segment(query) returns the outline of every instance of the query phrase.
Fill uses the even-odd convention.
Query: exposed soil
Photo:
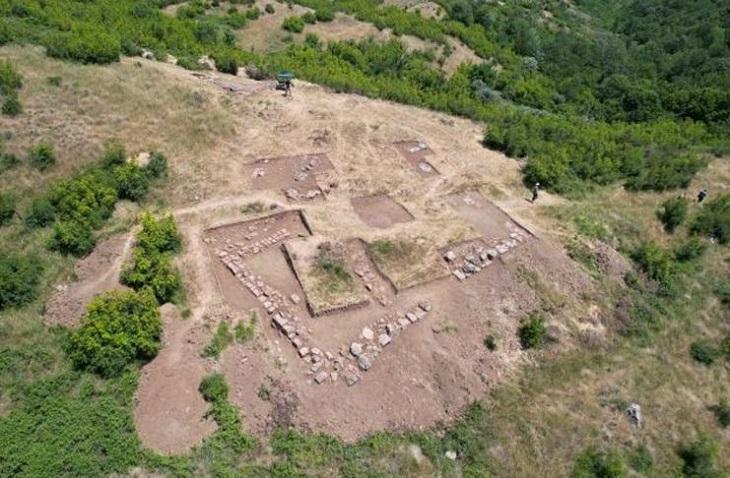
[[[369,226],[383,229],[388,228],[395,224],[399,223],[412,221],[414,218],[405,208],[390,197],[386,195],[375,195],[365,197],[353,198],[351,201],[354,209],[363,221]]]
[[[167,305],[162,308],[164,331],[162,349],[154,360],[143,367],[140,381],[135,399],[134,419],[141,441],[145,446],[166,454],[175,454],[184,453],[215,431],[216,423],[205,416],[209,406],[202,398],[198,391],[198,387],[208,367],[205,360],[200,355],[207,342],[208,334],[204,327],[196,321],[181,319],[174,306]]]
[[[57,292],[47,301],[44,321],[50,325],[62,325],[71,327],[77,325],[85,313],[87,304],[98,295],[111,290],[125,288],[119,282],[121,269],[130,252],[134,239],[134,234],[128,233],[114,236],[98,244],[91,254],[77,263],[75,267],[75,273],[78,280],[69,284],[62,284],[56,287]]]
[[[403,141],[394,143],[395,146],[401,154],[415,170],[419,175],[426,176],[438,175],[439,173],[431,163],[425,158],[428,156],[433,154],[433,152],[425,143],[418,141]]]
[[[287,199],[291,201],[303,200],[308,201],[324,198],[322,189],[317,181],[317,174],[334,168],[325,154],[311,154],[306,155],[259,159],[249,166],[252,188],[259,190],[278,190],[283,191]]]

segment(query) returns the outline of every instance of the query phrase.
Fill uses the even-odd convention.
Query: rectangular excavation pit
[[[398,223],[411,222],[414,218],[406,208],[394,200],[390,196],[383,194],[360,197],[351,199],[351,203],[356,213],[364,223],[371,227],[385,229]]]
[[[309,236],[311,232],[301,211],[297,210],[283,212],[256,219],[214,227],[204,231],[204,237],[212,263],[214,275],[223,297],[232,307],[245,309],[260,308],[270,314],[278,310],[306,317],[307,311],[303,299],[303,292],[295,276],[288,263],[282,247],[285,242],[301,236]]]
[[[286,242],[284,247],[293,270],[304,292],[309,309],[312,315],[317,316],[368,305],[370,301],[367,291],[358,281],[352,266],[349,262],[349,256],[346,244],[336,241],[330,241],[323,237],[312,236]]]
[[[418,174],[425,177],[439,175],[438,171],[425,157],[434,153],[424,142],[412,140],[408,141],[403,141],[395,142],[394,146],[415,170]]]
[[[445,267],[439,255],[439,251],[417,239],[398,237],[390,237],[373,241],[367,244],[367,252],[372,262],[383,277],[387,278],[395,289],[397,293],[441,279],[449,277],[449,270]]]
[[[289,201],[310,201],[324,198],[323,192],[317,181],[316,174],[334,169],[326,154],[308,154],[304,155],[259,159],[248,165],[248,170],[250,174],[252,188],[256,190],[279,190],[283,192]]]
[[[530,231],[516,221],[504,211],[475,191],[468,191],[448,195],[447,200],[451,207],[479,233],[487,246],[491,248],[497,247],[502,248],[501,244],[508,244],[508,248],[516,247],[516,245],[534,237]]]

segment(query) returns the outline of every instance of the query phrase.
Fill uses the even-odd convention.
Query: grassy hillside
[[[11,104],[1,117],[0,184],[0,476],[241,476],[264,477],[337,476],[577,476],[725,477],[730,466],[730,437],[725,419],[730,412],[730,256],[727,248],[730,205],[727,142],[729,104],[730,14],[726,2],[645,0],[558,2],[441,2],[449,16],[444,20],[429,19],[369,0],[300,1],[325,21],[338,10],[380,27],[442,43],[449,36],[461,39],[488,63],[460,68],[450,78],[431,66],[428,53],[408,53],[400,42],[343,41],[324,44],[313,38],[268,56],[238,49],[233,31],[245,36],[247,4],[226,2],[218,9],[194,1],[163,14],[167,0],[0,0],[0,44],[12,44],[0,49],[0,96]],[[266,440],[253,439],[222,392],[209,397],[218,431],[188,456],[160,456],[141,447],[131,415],[142,357],[131,361],[116,375],[104,379],[71,360],[69,331],[43,324],[44,304],[56,283],[73,279],[74,253],[85,254],[94,242],[131,226],[138,207],[157,209],[165,203],[165,180],[119,164],[104,143],[113,136],[178,157],[203,154],[207,146],[232,138],[230,105],[178,85],[174,76],[86,65],[115,63],[123,55],[141,55],[144,48],[160,59],[173,54],[184,68],[197,68],[200,55],[212,55],[221,71],[254,64],[269,74],[288,67],[299,76],[332,88],[447,112],[484,122],[486,144],[526,161],[525,182],[538,181],[572,199],[547,211],[570,253],[601,285],[602,294],[589,298],[610,314],[589,319],[612,327],[608,341],[593,341],[589,334],[580,348],[563,354],[549,348],[534,353],[536,364],[467,409],[453,426],[408,433],[379,433],[351,445],[327,436],[282,429]],[[601,243],[618,249],[634,269],[619,281],[602,267]],[[704,204],[667,202],[704,187],[712,193]],[[645,420],[643,429],[632,428],[624,409],[640,402]],[[41,58],[38,50],[17,44],[41,45],[54,62]],[[38,146],[41,140],[50,143],[53,159]],[[194,194],[174,189],[172,197]]]

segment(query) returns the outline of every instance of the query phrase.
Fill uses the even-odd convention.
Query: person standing
[[[531,202],[533,202],[533,203],[537,200],[540,187],[540,183],[539,182],[535,182],[531,190],[532,192],[532,197]]]
[[[708,194],[706,189],[704,188],[701,190],[700,190],[697,196],[697,202],[700,203],[704,201]]]

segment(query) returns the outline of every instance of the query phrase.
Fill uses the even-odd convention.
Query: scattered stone
[[[319,372],[315,375],[314,379],[316,383],[320,384],[327,380],[328,377],[329,379],[329,374],[328,372],[323,370]]]
[[[410,325],[410,321],[408,319],[404,318],[400,318],[399,320],[398,318],[398,324],[402,327],[400,328],[404,328],[409,325]]]
[[[381,347],[385,347],[386,346],[392,341],[391,337],[387,334],[381,334],[378,339],[378,342]]]
[[[338,373],[334,371],[332,373],[331,371],[330,377],[332,382],[336,382],[338,379]]]
[[[290,297],[290,301],[294,304],[297,305],[301,302],[301,298],[296,294],[292,294]]]
[[[349,373],[344,376],[345,378],[346,383],[348,386],[352,386],[356,384],[360,379],[360,376],[355,373]]]
[[[362,344],[355,342],[353,342],[350,347],[350,352],[353,356],[358,357],[362,354],[363,350]]]
[[[463,271],[459,269],[456,269],[452,271],[453,275],[460,281],[464,281],[466,278],[466,276]]]
[[[299,348],[298,352],[300,356],[300,357],[304,357],[308,355],[309,353],[309,348],[307,347],[303,347]]]
[[[452,251],[450,250],[445,253],[444,257],[447,261],[452,262],[456,260],[456,254]]]
[[[445,453],[446,458],[447,458],[453,461],[456,460],[457,456],[457,452],[453,451],[450,450]]]
[[[313,348],[312,348],[310,353],[315,356],[320,356],[321,354],[321,350],[315,347]]]
[[[361,355],[358,359],[358,364],[361,369],[366,371],[370,369],[372,366],[372,362],[373,362],[371,357],[367,355]]]
[[[424,302],[419,303],[418,305],[423,311],[428,312],[432,309],[432,305],[431,307],[430,303],[424,301]]]
[[[498,257],[499,253],[497,250],[492,248],[493,249],[488,249],[485,251],[488,259],[492,260]]]
[[[371,341],[369,340],[373,340],[374,336],[374,332],[368,327],[364,327],[362,331],[362,337],[366,340]]]
[[[415,314],[411,312],[407,312],[405,315],[406,317],[410,322],[411,323],[415,323],[418,319],[418,318]]]

